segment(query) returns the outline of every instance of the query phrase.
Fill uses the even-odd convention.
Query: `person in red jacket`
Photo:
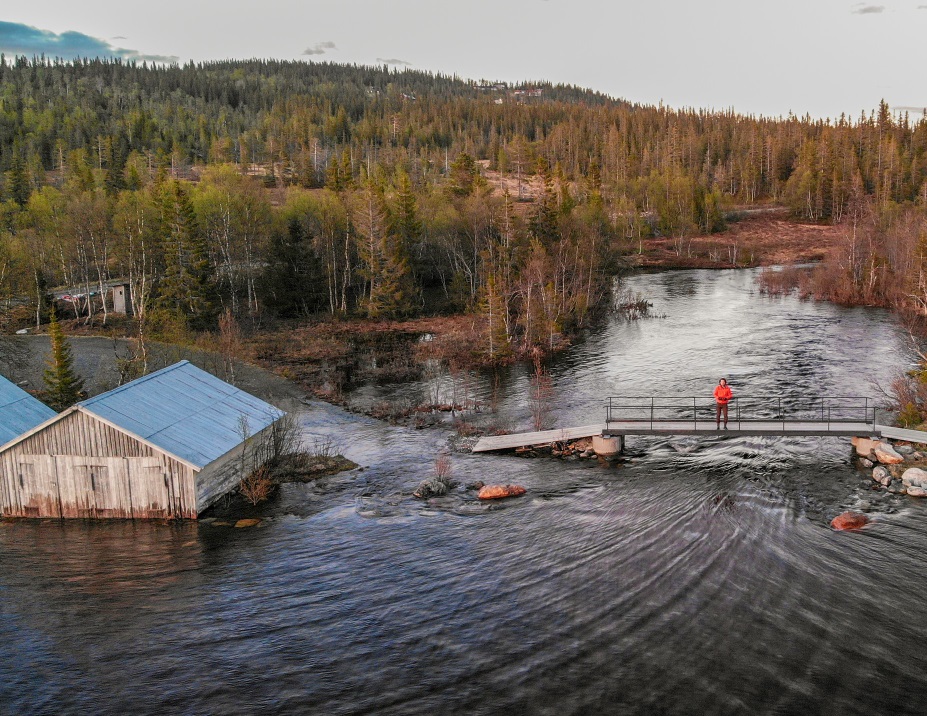
[[[716,417],[717,429],[720,429],[722,412],[723,413],[724,423],[724,428],[727,429],[728,423],[728,405],[733,397],[732,389],[728,386],[726,379],[721,378],[718,385],[714,390],[714,397],[716,401]]]

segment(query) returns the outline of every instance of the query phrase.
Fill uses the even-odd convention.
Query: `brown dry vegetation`
[[[419,377],[423,360],[430,358],[437,359],[454,368],[471,367],[483,363],[482,349],[485,330],[484,319],[474,315],[454,315],[390,321],[356,320],[329,320],[291,325],[272,331],[256,334],[245,343],[247,357],[284,377],[297,382],[321,397],[339,402],[342,387],[361,379],[392,381]],[[376,355],[377,368],[371,368],[364,359],[367,354]]]
[[[843,232],[840,226],[796,222],[788,218],[786,210],[782,209],[751,215],[730,224],[726,231],[715,234],[694,236],[681,239],[663,237],[646,239],[637,247],[643,250],[629,257],[631,264],[645,268],[722,268],[817,262],[825,259],[838,244]]]

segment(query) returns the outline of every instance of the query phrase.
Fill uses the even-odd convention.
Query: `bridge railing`
[[[785,396],[747,396],[733,398],[728,405],[728,424],[736,424],[762,422],[782,422],[784,431],[786,422],[802,422],[819,424],[864,423],[874,428],[876,420],[874,401],[866,397],[820,396],[791,397]],[[606,424],[628,421],[647,422],[654,428],[669,422],[692,422],[694,427],[716,422],[716,403],[712,397],[621,396],[608,398],[606,406]]]

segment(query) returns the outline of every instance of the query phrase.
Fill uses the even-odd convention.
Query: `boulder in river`
[[[913,497],[927,497],[927,488],[912,485],[906,487],[906,494]]]
[[[888,491],[893,494],[906,494],[907,490],[900,479],[892,479],[890,483],[887,487]]]
[[[851,441],[855,449],[858,456],[865,458],[870,458],[873,456],[875,447],[880,441],[858,436],[852,438]]]
[[[906,488],[914,487],[923,489],[927,489],[927,471],[919,468],[913,468],[913,467],[906,470],[902,475],[902,481]]]
[[[831,523],[832,528],[836,530],[856,530],[862,528],[869,522],[869,518],[865,515],[857,512],[847,511],[835,517]]]
[[[905,455],[909,455],[914,452],[914,448],[910,445],[895,445],[894,448],[899,454]]]
[[[523,495],[526,493],[526,489],[519,485],[486,485],[479,490],[478,494],[478,498],[482,500],[498,499]]]
[[[870,460],[867,458],[860,458],[860,465],[865,468],[870,469],[874,467],[874,463]]]
[[[882,485],[889,485],[892,479],[892,476],[888,468],[880,465],[874,468],[872,475],[872,479]]]
[[[420,499],[426,499],[432,497],[439,497],[447,495],[451,487],[451,483],[448,478],[439,476],[434,476],[423,481],[415,491],[413,496]]]
[[[875,456],[878,461],[883,464],[899,464],[904,462],[903,456],[896,452],[890,444],[883,442],[876,443],[874,450]]]

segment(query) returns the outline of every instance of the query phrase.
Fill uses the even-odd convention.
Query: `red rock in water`
[[[866,525],[869,521],[868,517],[863,514],[848,511],[837,516],[832,520],[831,525],[835,530],[856,530],[861,528]]]
[[[526,493],[526,489],[518,485],[488,485],[481,488],[478,493],[478,498],[482,500],[497,499],[519,496]]]

